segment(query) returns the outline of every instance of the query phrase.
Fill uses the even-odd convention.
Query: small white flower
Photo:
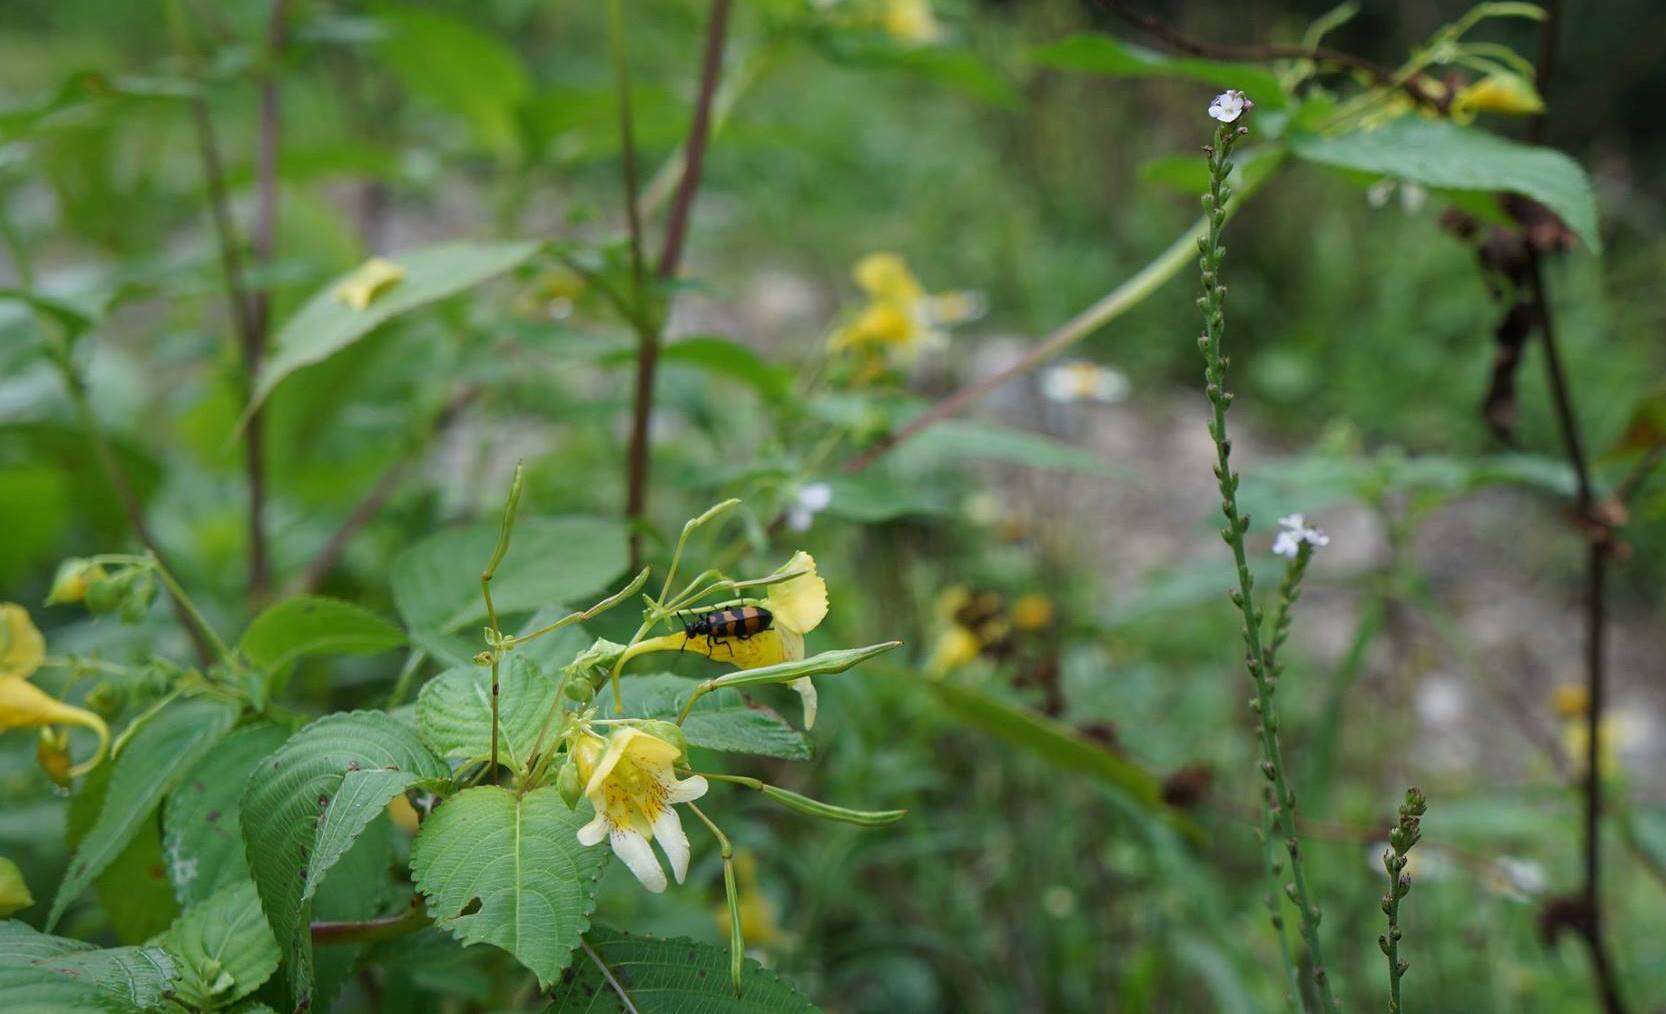
[[[1087,362],[1078,361],[1051,366],[1042,377],[1042,392],[1049,401],[1066,404],[1087,401],[1113,403],[1123,400],[1132,388],[1128,379],[1118,371]]]
[[[1246,109],[1253,108],[1253,104],[1246,97],[1243,92],[1236,90],[1228,90],[1216,96],[1208,109],[1208,115],[1223,123],[1232,123],[1239,119]]]
[[[1294,559],[1298,554],[1304,542],[1318,549],[1329,544],[1329,537],[1320,530],[1306,525],[1304,516],[1298,513],[1279,518],[1281,529],[1274,541],[1273,552],[1277,555]]]
[[[831,486],[824,482],[814,482],[799,486],[795,489],[786,510],[786,522],[789,528],[796,532],[806,531],[812,526],[815,515],[826,509],[831,502],[833,492]]]

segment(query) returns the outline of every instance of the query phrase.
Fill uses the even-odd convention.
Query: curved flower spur
[[[532,749],[508,760],[521,793],[553,782],[570,808],[588,802],[594,816],[575,832],[580,845],[594,847],[605,841],[646,889],[658,893],[669,887],[664,868],[653,847],[657,842],[678,884],[686,878],[692,850],[676,806],[687,806],[719,842],[730,918],[731,972],[738,991],[744,950],[732,850],[728,837],[694,802],[705,797],[712,782],[724,782],[752,790],[804,815],[864,826],[879,826],[902,818],[904,810],[864,811],[830,805],[747,776],[693,770],[682,726],[700,698],[713,691],[774,684],[791,685],[804,699],[805,728],[813,725],[817,702],[813,678],[834,675],[901,645],[894,641],[806,656],[805,635],[820,626],[828,611],[827,587],[809,553],[798,551],[776,570],[759,578],[735,580],[712,568],[673,591],[689,536],[740,505],[728,499],[684,524],[657,597],[643,596],[642,622],[625,645],[598,638],[562,668]],[[619,685],[627,662],[640,655],[667,651],[699,654],[738,670],[693,684],[673,715],[626,715]],[[650,574],[645,568],[626,587],[594,605],[527,634],[508,636],[500,631],[489,591],[494,571],[508,551],[521,489],[521,472],[517,468],[497,546],[481,580],[490,625],[477,663],[491,666],[493,675],[492,754],[482,777],[498,772],[497,677],[506,656],[520,645],[612,609],[641,592]],[[611,683],[613,700],[595,698]],[[668,625],[673,632],[649,636]]]

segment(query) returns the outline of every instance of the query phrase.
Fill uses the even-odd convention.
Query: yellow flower
[[[0,679],[27,679],[43,662],[45,655],[44,639],[23,607],[14,603],[0,603]]]
[[[920,301],[925,295],[924,289],[900,256],[890,252],[875,252],[864,256],[855,266],[852,273],[853,278],[869,297],[877,301],[887,301],[907,306]]]
[[[877,251],[864,256],[853,269],[852,276],[869,301],[849,321],[834,331],[829,342],[832,351],[850,353],[858,361],[857,378],[866,380],[883,374],[889,365],[909,362],[924,348],[941,342],[945,338],[940,328],[964,322],[983,313],[983,297],[969,291],[929,295],[899,254]]]
[[[62,562],[57,571],[45,604],[50,605],[79,603],[85,600],[89,588],[94,584],[107,578],[107,573],[100,564],[83,559],[73,558]]]
[[[52,725],[79,725],[95,731],[99,739],[99,745],[93,757],[85,763],[69,770],[68,775],[75,777],[96,766],[103,758],[108,747],[109,735],[104,721],[96,714],[61,702],[24,679],[16,678],[0,678],[0,731],[21,728],[37,728]]]
[[[616,728],[606,741],[586,730],[573,745],[572,755],[586,784],[584,791],[595,810],[595,817],[577,832],[578,841],[587,848],[609,838],[612,849],[648,891],[661,892],[667,887],[665,873],[649,842],[657,841],[668,859],[677,883],[684,881],[690,857],[689,843],[673,804],[691,802],[707,793],[707,781],[699,775],[678,781],[672,767],[682,752],[673,744],[629,726]]]
[[[957,624],[950,624],[940,635],[926,666],[926,673],[933,678],[940,678],[950,671],[970,663],[977,658],[983,646],[982,641],[971,631]]]
[[[1621,769],[1619,753],[1634,743],[1646,729],[1638,714],[1628,709],[1618,708],[1604,715],[1599,723],[1600,744],[1598,762],[1599,775],[1606,779],[1618,773]],[[1574,770],[1584,772],[1587,768],[1589,741],[1587,720],[1583,714],[1564,721],[1561,738],[1563,749]]]
[[[1480,81],[1467,86],[1458,92],[1452,104],[1452,118],[1459,123],[1469,123],[1479,113],[1486,112],[1518,116],[1538,114],[1544,110],[1543,102],[1532,83],[1518,75],[1505,72],[1494,72]]]
[[[417,833],[420,828],[420,819],[419,815],[406,796],[402,793],[393,797],[386,809],[392,823],[406,833],[413,835]]]
[[[406,271],[396,263],[380,257],[373,257],[362,265],[340,283],[334,293],[336,300],[358,311],[364,311],[377,299],[404,280]]]
[[[885,0],[881,23],[885,32],[898,42],[907,45],[925,45],[938,41],[941,36],[941,28],[935,17],[929,0]]]
[[[21,871],[11,859],[0,856],[0,918],[7,918],[17,912],[30,907],[35,903]]]
[[[1584,716],[1589,708],[1589,693],[1583,685],[1566,682],[1555,687],[1552,692],[1552,705],[1557,714],[1564,718],[1574,718]]]
[[[1054,618],[1054,608],[1052,602],[1044,595],[1033,593],[1022,596],[1012,605],[1011,616],[1013,625],[1021,630],[1031,631],[1043,629],[1051,625]]]
[[[79,725],[93,730],[99,738],[99,745],[93,757],[82,765],[68,769],[64,774],[68,779],[82,774],[102,761],[108,747],[109,737],[107,726],[97,714],[61,702],[27,681],[45,659],[44,639],[24,608],[13,603],[0,603],[0,731],[22,728],[42,728],[54,725]]]

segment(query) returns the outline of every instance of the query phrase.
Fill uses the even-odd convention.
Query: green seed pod
[[[556,780],[556,786],[561,797],[570,809],[574,808],[582,795],[583,787],[577,765],[569,759],[559,769]]]
[[[120,608],[125,598],[127,582],[125,573],[113,577],[91,580],[85,590],[84,600],[87,607],[93,614],[107,614]]]
[[[686,738],[681,727],[669,721],[657,720],[646,720],[638,723],[638,728],[643,732],[670,743],[677,748],[679,758],[686,756],[687,748]]]
[[[595,696],[595,687],[586,679],[569,679],[565,686],[564,692],[567,697],[581,704],[588,704]]]

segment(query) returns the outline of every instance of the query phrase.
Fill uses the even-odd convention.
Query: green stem
[[[1209,429],[1217,454],[1216,472],[1226,524],[1220,532],[1232,553],[1239,588],[1231,595],[1241,614],[1246,666],[1256,688],[1250,705],[1258,720],[1262,771],[1274,790],[1270,815],[1288,851],[1291,880],[1284,891],[1299,910],[1299,925],[1313,964],[1313,976],[1324,1010],[1334,1012],[1340,1010],[1323,959],[1318,927],[1321,916],[1307,885],[1294,813],[1296,800],[1288,784],[1279,739],[1274,680],[1261,639],[1262,614],[1254,606],[1254,585],[1244,541],[1250,518],[1240,514],[1235,496],[1240,479],[1230,468],[1231,443],[1225,422],[1232,395],[1224,389],[1228,359],[1223,353],[1225,288],[1218,280],[1223,251],[1221,239],[1232,191],[1227,182],[1232,168],[1228,155],[1246,129],[1225,123],[1215,133],[1214,145],[1209,149],[1210,191],[1204,200],[1207,234],[1200,243],[1203,296],[1199,301],[1205,316],[1205,331],[1198,343],[1206,361],[1206,392],[1213,411]]]
[[[731,971],[732,984],[738,997],[741,993],[741,976],[743,968],[744,946],[737,888],[733,866],[733,850],[729,838],[692,801],[688,806],[713,834],[719,843],[722,862],[727,906],[729,915]]]

